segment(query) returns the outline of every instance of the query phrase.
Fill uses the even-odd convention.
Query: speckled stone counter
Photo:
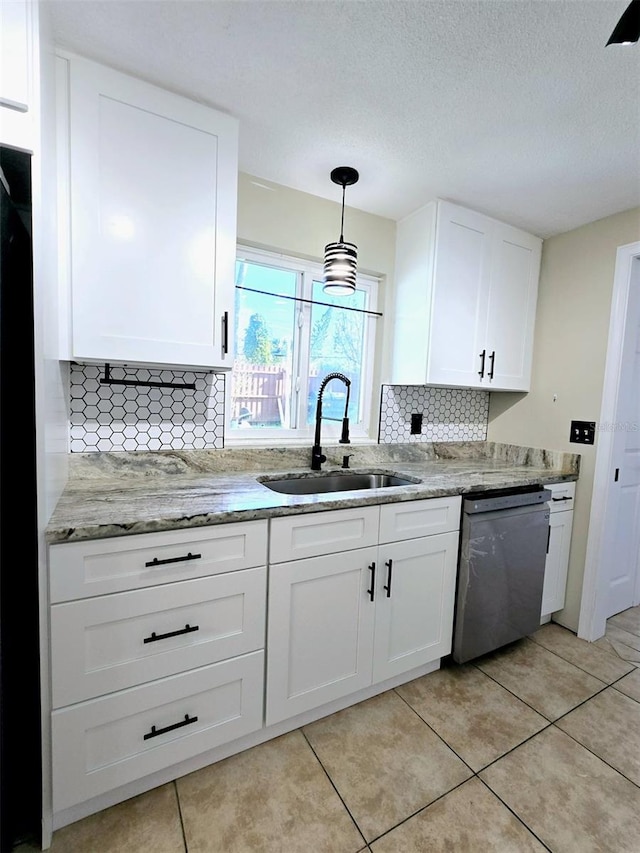
[[[388,445],[357,445],[326,447],[325,472],[340,471],[343,455],[349,453],[351,471],[396,474],[414,481],[408,486],[308,495],[287,495],[272,491],[260,480],[289,475],[318,476],[310,470],[310,448],[232,449],[206,451],[179,451],[88,453],[70,455],[70,478],[49,523],[47,534],[48,543],[74,541],[184,528],[365,505],[411,500],[578,479],[580,456],[575,454],[486,442]]]

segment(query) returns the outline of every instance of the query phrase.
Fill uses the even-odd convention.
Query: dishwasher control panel
[[[496,490],[473,494],[463,499],[463,511],[468,514],[486,512],[517,507],[542,504],[551,500],[552,492],[542,487],[536,487],[526,490]]]

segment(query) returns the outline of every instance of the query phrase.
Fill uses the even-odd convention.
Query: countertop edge
[[[490,483],[471,483],[463,486],[433,486],[423,483],[402,487],[401,491],[390,493],[384,489],[375,489],[362,494],[343,492],[327,495],[304,496],[308,498],[295,504],[284,502],[280,505],[276,505],[172,517],[166,516],[127,523],[82,524],[76,527],[50,525],[44,534],[47,545],[52,545],[175,530],[182,530],[235,522],[240,522],[373,505],[412,501],[529,485],[576,481],[580,475],[551,469],[534,469],[528,476],[524,465],[521,474],[514,479],[513,474],[502,482],[498,479]]]

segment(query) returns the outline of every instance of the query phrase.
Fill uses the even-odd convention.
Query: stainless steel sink
[[[277,479],[265,479],[259,481],[271,490],[281,493],[295,495],[301,495],[359,490],[365,490],[413,485],[419,481],[388,474],[354,473],[345,474],[338,473],[307,476],[294,476]]]

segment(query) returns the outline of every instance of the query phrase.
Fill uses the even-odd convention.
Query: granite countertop
[[[456,443],[364,445],[326,447],[325,473],[340,470],[343,453],[353,454],[349,463],[353,472],[394,473],[416,481],[410,486],[309,495],[286,495],[272,491],[259,480],[284,475],[316,476],[310,469],[310,448],[237,449],[189,451],[121,452],[70,454],[70,477],[47,528],[47,542],[58,543],[185,528],[366,505],[371,505],[578,479],[580,457],[576,454],[528,448],[490,442],[464,442]]]

